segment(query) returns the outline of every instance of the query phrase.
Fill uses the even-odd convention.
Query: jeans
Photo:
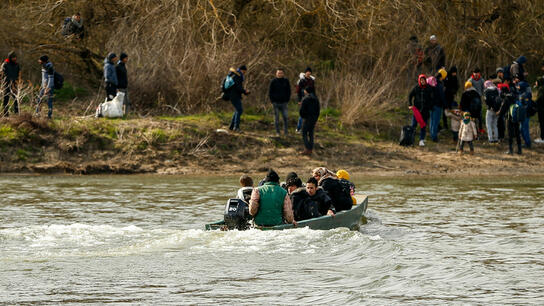
[[[240,127],[240,118],[243,112],[242,102],[241,98],[233,97],[231,97],[231,102],[235,110],[233,114],[229,128],[231,130],[238,130]]]
[[[303,120],[300,116],[297,123],[297,131],[300,131],[302,127],[303,123]]]
[[[420,134],[420,140],[424,140],[426,135],[426,127],[422,128],[421,127]],[[412,120],[411,125],[414,130],[414,132],[417,127],[418,123],[414,116],[412,116]],[[424,121],[427,123],[428,120]]]
[[[464,145],[466,143],[470,144],[469,145],[470,151],[474,151],[473,141],[461,141],[460,146],[460,150],[463,151]]]
[[[313,150],[314,142],[314,133],[316,122],[307,120],[303,120],[302,131],[302,136],[305,148],[308,150]]]
[[[434,106],[431,112],[430,135],[431,134],[432,141],[438,141],[438,128],[440,124],[440,122],[442,118],[442,114],[443,112],[441,107],[435,106]]]
[[[285,136],[286,135],[288,134],[288,104],[286,103],[273,103],[274,111],[274,116],[276,132],[280,134],[279,116],[281,112],[283,119]]]
[[[9,103],[10,97],[13,97],[14,101],[14,113],[17,114],[19,113],[18,104],[18,98],[17,100],[16,94],[15,83],[11,82],[8,81],[5,86],[4,89],[4,93],[3,106],[4,116],[9,116]]]
[[[530,119],[528,116],[521,124],[521,133],[524,141],[527,148],[530,148],[531,146],[530,129],[529,131],[530,124],[529,126]]]
[[[498,117],[496,113],[492,110],[487,110],[486,117],[486,124],[489,142],[495,142],[499,140],[498,127]]]
[[[520,124],[518,123],[514,123],[509,120],[507,121],[508,135],[509,153],[513,153],[513,141],[515,137],[516,139],[518,151],[518,155],[522,153],[521,141],[520,132]]]
[[[113,100],[115,97],[117,93],[117,88],[115,84],[111,83],[106,83],[105,89],[106,91],[106,100],[109,101]]]
[[[53,110],[53,101],[54,89],[50,87],[49,92],[47,95],[48,113],[48,118],[51,119]],[[45,95],[45,89],[41,89],[39,95],[36,110],[36,114],[39,114],[40,110],[40,105]]]
[[[128,91],[125,87],[125,89],[119,88],[118,91],[124,93],[125,95],[123,101],[123,106],[125,107],[124,112],[125,115],[128,114],[130,106],[130,103]]]
[[[500,114],[497,119],[498,137],[499,140],[501,140],[505,138],[505,128],[506,130],[505,124],[505,120],[504,116],[500,116]]]

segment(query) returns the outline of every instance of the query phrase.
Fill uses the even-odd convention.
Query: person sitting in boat
[[[238,190],[237,194],[237,198],[242,200],[247,203],[249,203],[253,189],[253,181],[251,177],[245,174],[241,176],[239,180],[240,184],[242,187]]]
[[[334,216],[335,215],[332,201],[328,194],[322,188],[318,188],[318,181],[314,177],[310,177],[306,183],[306,190],[311,200],[317,204],[319,213],[323,216],[328,215]]]
[[[288,223],[296,224],[293,214],[292,204],[286,190],[280,187],[279,182],[280,180],[278,174],[273,170],[270,169],[265,179],[266,182],[261,186],[253,189],[250,200],[249,212],[254,218],[255,224],[259,226],[273,226],[282,224],[284,219]]]
[[[325,190],[331,199],[332,199],[333,205],[337,212],[344,210],[349,210],[352,208],[353,204],[351,197],[350,192],[344,188],[334,173],[324,167],[320,167],[313,170],[312,174],[314,178],[318,181],[318,185]]]
[[[286,177],[285,182],[281,184],[281,187],[288,191],[288,188],[287,183],[290,179],[294,179],[298,178],[298,177],[297,173],[293,172],[289,172]]]
[[[343,186],[344,189],[349,189],[351,198],[354,206],[358,203],[354,196],[355,190],[355,185],[350,181],[350,177],[349,173],[345,170],[342,169],[337,171],[336,175],[340,181],[340,182]]]
[[[287,180],[286,184],[287,188],[292,204],[294,217],[296,221],[298,221],[315,218],[321,216],[318,205],[313,201],[310,198],[306,190],[302,185],[302,180],[297,177],[292,177]]]

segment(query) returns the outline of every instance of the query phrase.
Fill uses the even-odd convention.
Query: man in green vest
[[[279,186],[279,182],[280,180],[278,175],[274,170],[269,170],[263,186],[254,189],[251,196],[249,210],[250,214],[254,217],[255,224],[261,226],[273,226],[283,224],[283,220],[296,226],[296,222],[293,215],[292,204],[286,190]]]

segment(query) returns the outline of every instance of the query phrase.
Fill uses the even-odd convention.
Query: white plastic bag
[[[123,109],[123,104],[125,93],[121,92],[118,92],[114,99],[110,101],[107,101],[101,104],[98,108],[96,114],[97,117],[116,118],[124,116]]]

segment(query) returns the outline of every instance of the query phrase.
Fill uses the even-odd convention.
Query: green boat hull
[[[363,218],[363,215],[367,208],[368,202],[368,196],[356,196],[358,204],[354,206],[351,210],[338,212],[335,216],[322,216],[317,218],[305,220],[297,222],[297,228],[307,227],[316,230],[328,230],[341,227],[348,228],[352,230],[357,230],[359,227]],[[223,220],[214,223],[206,224],[205,227],[206,230],[225,230],[226,228]],[[293,224],[284,224],[271,227],[254,227],[263,230],[282,230],[295,228]]]

